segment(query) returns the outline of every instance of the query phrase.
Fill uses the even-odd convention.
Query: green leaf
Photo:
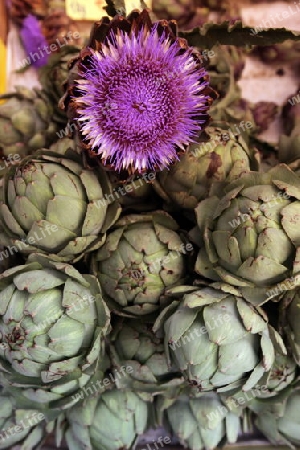
[[[251,45],[270,45],[284,42],[286,40],[300,40],[300,33],[283,28],[271,28],[260,31],[256,34],[254,29],[248,26],[244,26],[241,21],[237,21],[232,25],[228,20],[220,24],[208,23],[199,28],[195,28],[192,30],[179,32],[179,36],[187,40],[189,45],[197,47],[210,48],[217,44],[226,45],[244,46]]]

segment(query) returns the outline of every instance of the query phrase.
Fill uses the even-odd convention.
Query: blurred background
[[[214,118],[239,124],[242,118],[253,123],[258,131],[256,137],[258,146],[268,144],[273,150],[278,145],[279,137],[284,132],[289,133],[290,119],[287,110],[292,103],[300,103],[299,89],[300,57],[300,43],[286,40],[285,44],[241,49],[216,46],[211,49],[202,49],[204,64],[208,67],[213,85],[218,91],[223,102],[219,102],[220,107],[214,111]],[[41,86],[41,72],[51,55],[60,54],[67,45],[72,45],[80,49],[88,38],[93,22],[105,15],[105,2],[101,0],[48,0],[0,0],[0,94],[10,92],[18,85],[24,85],[29,88]],[[157,19],[175,19],[180,30],[189,30],[209,22],[220,23],[226,20],[233,25],[238,19],[251,28],[253,33],[259,35],[262,29],[270,27],[279,28],[285,27],[291,30],[300,31],[300,1],[282,2],[274,2],[218,0],[153,0],[146,3]],[[242,450],[249,448],[249,438],[257,450],[271,448],[268,444],[255,440],[255,435],[245,436],[248,446],[240,443],[230,447]],[[155,440],[155,433],[161,436],[161,431],[148,433],[140,443],[144,447]],[[126,2],[128,10],[138,5],[131,0]],[[271,150],[266,164],[272,164]],[[234,91],[235,96],[227,96],[230,91]],[[46,449],[54,448],[51,441]]]

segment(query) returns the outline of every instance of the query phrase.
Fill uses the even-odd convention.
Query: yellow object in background
[[[107,5],[105,0],[65,0],[66,14],[74,20],[85,21],[83,20],[96,22],[103,16],[108,15],[104,9]],[[152,0],[125,0],[125,8],[128,14],[132,9],[143,9],[144,5],[151,9],[152,4]]]
[[[100,19],[105,14],[105,10],[103,8],[106,4],[105,0],[66,0],[65,3],[66,10],[66,14],[75,20],[81,20],[96,21]]]
[[[7,31],[7,10],[5,1],[0,0],[0,95],[6,92],[7,69],[7,53],[6,49]]]
[[[4,43],[0,37],[0,95],[6,92],[6,66],[7,68],[6,59],[6,47]]]

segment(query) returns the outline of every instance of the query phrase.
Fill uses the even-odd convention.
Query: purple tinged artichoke
[[[154,326],[154,331],[164,330],[165,350],[169,363],[180,369],[192,387],[199,392],[216,390],[221,392],[242,388],[244,392],[252,389],[265,373],[270,370],[275,360],[275,349],[282,354],[286,354],[286,349],[280,335],[268,323],[267,317],[261,308],[256,308],[241,297],[238,291],[229,286],[222,285],[222,290],[216,289],[220,286],[216,283],[215,288],[178,287],[168,292],[171,297],[180,299],[174,301],[162,311]]]
[[[53,111],[52,120],[59,124],[61,128],[67,125],[68,120],[66,114],[58,105],[59,100],[63,96],[64,92],[63,84],[68,78],[68,63],[79,54],[79,48],[71,45],[66,45],[61,48],[59,52],[51,55],[49,58],[48,62],[39,73],[39,78],[44,92],[53,106]]]
[[[69,262],[74,262],[80,259],[87,253],[100,247],[104,243],[106,230],[118,219],[121,209],[113,197],[111,187],[106,173],[101,170],[94,171],[90,169],[85,169],[81,157],[67,145],[61,146],[58,154],[44,149],[34,155],[23,159],[19,164],[10,168],[3,181],[3,194],[0,206],[0,216],[2,220],[4,245],[26,254],[36,252],[49,255],[51,259]]]
[[[138,215],[132,214],[121,218],[115,225],[113,230],[109,232],[105,244],[92,256],[91,272],[97,276],[104,293],[108,306],[114,313],[129,317],[135,317],[141,315],[148,315],[158,311],[163,300],[163,295],[166,289],[181,283],[185,276],[188,254],[193,248],[191,243],[185,244],[177,233],[179,226],[167,213],[157,211],[150,214]]]
[[[158,404],[158,408],[164,409],[164,424],[170,427],[175,436],[179,438],[181,444],[193,450],[211,450],[215,449],[217,445],[226,440],[229,444],[237,441],[239,432],[241,427],[241,421],[238,415],[231,412],[223,405],[217,393],[204,393],[200,398],[190,398],[184,395],[179,396],[177,399],[172,401],[170,405],[162,399]]]
[[[128,450],[133,448],[139,435],[145,432],[147,427],[149,416],[149,409],[150,405],[143,400],[134,392],[127,390],[123,390],[113,389],[100,396],[87,398],[81,405],[76,406],[69,411],[67,415],[67,429],[65,435],[66,442],[71,450]]]
[[[110,330],[110,315],[107,307],[102,298],[100,287],[96,279],[90,275],[82,275],[73,267],[64,263],[52,262],[47,258],[40,255],[31,255],[25,265],[12,268],[0,275],[0,383],[18,397],[29,400],[35,405],[50,409],[68,408],[79,400],[77,392],[86,385],[97,370],[101,370],[106,365],[104,339]]]
[[[284,292],[295,288],[300,282],[299,266],[300,248],[299,232],[300,202],[300,178],[285,165],[281,164],[264,173],[251,172],[232,182],[217,194],[200,202],[196,209],[198,227],[194,228],[191,233],[191,237],[200,247],[195,267],[196,272],[200,275],[212,280],[225,282],[238,288],[245,298],[257,305],[263,304],[269,300],[279,298]]]
[[[0,150],[6,157],[10,154],[18,155],[22,157],[32,153],[37,150],[50,145],[57,140],[57,133],[58,129],[57,124],[53,122],[53,108],[49,100],[42,91],[35,89],[30,90],[22,86],[17,86],[15,92],[0,96],[0,100],[5,98],[6,102],[0,105]]]
[[[178,208],[193,209],[198,205],[199,201],[204,199],[215,190],[220,188],[221,185],[232,181],[251,170],[257,170],[258,166],[258,157],[256,152],[248,147],[242,136],[230,130],[224,124],[224,129],[216,127],[206,127],[205,134],[200,136],[197,143],[190,146],[188,151],[181,157],[180,161],[172,166],[169,170],[165,170],[159,173],[154,183],[154,187],[156,191],[165,201],[170,209],[173,206]]]
[[[129,388],[137,392],[148,393],[152,395],[156,395],[162,392],[173,390],[183,384],[183,378],[180,372],[174,368],[169,367],[164,350],[163,340],[155,335],[152,330],[152,325],[146,323],[140,322],[135,319],[129,320],[120,319],[114,326],[110,341],[110,352],[112,363],[116,371],[119,372],[122,366],[130,367],[131,369],[126,376],[116,377],[116,384],[118,388]]]
[[[29,402],[20,405],[20,399],[17,399],[4,390],[0,390],[0,402],[1,406],[0,415],[0,449],[7,449],[14,450],[39,448],[46,440],[49,435],[54,429],[56,425],[56,420],[58,413],[54,413],[50,411],[43,411],[33,408]],[[61,420],[62,416],[57,420]]]

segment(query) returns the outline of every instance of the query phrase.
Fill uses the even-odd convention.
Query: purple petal
[[[32,15],[28,15],[24,20],[20,33],[23,45],[32,65],[37,68],[39,68],[47,64],[48,56],[45,51],[45,48],[47,48],[47,41],[42,33],[40,24],[36,17]]]

